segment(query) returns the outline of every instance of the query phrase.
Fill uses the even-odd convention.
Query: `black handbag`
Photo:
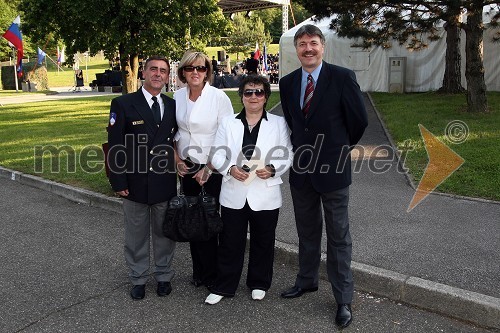
[[[223,224],[218,209],[218,204],[216,198],[206,193],[203,187],[201,193],[197,196],[187,196],[183,194],[182,185],[182,178],[180,181],[180,194],[172,198],[169,202],[163,225],[163,234],[170,239],[179,242],[202,241],[206,241],[222,231]]]

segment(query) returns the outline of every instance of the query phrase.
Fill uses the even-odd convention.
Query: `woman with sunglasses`
[[[287,171],[291,164],[293,154],[287,125],[284,118],[266,112],[265,108],[271,91],[269,82],[263,76],[249,75],[242,79],[238,93],[245,108],[237,115],[224,118],[218,129],[211,160],[212,165],[223,175],[222,187],[220,196],[221,214],[224,226],[219,238],[217,277],[215,285],[210,289],[211,293],[204,301],[209,304],[217,304],[224,296],[233,297],[237,289],[243,268],[248,226],[250,227],[250,241],[248,271],[246,284],[252,292],[251,297],[255,300],[262,300],[271,285],[273,270],[275,234],[280,207],[282,203],[280,184],[282,184],[281,175]]]
[[[184,194],[193,196],[199,194],[203,185],[206,192],[218,199],[220,192],[222,176],[214,170],[213,166],[208,161],[208,155],[214,141],[217,129],[223,117],[234,114],[230,100],[224,92],[210,85],[213,73],[211,62],[207,56],[200,52],[187,51],[182,58],[178,67],[178,77],[180,81],[187,84],[184,88],[177,90],[174,95],[176,103],[176,118],[178,126],[178,131],[175,138],[178,158],[176,161],[178,173],[181,179]],[[192,284],[197,287],[202,285],[209,286],[213,284],[216,276],[216,266],[218,239],[217,235],[204,242],[190,242],[190,249],[193,267]]]

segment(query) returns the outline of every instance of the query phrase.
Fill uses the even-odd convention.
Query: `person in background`
[[[226,55],[225,62],[225,72],[227,75],[231,74],[231,63],[229,55]]]
[[[255,54],[256,53],[252,52],[250,54],[250,59],[249,57],[246,61],[245,68],[248,75],[254,74],[258,74],[258,70],[259,60],[258,60],[254,58]]]
[[[362,136],[367,125],[367,115],[362,94],[353,71],[323,61],[325,39],[320,29],[313,25],[304,25],[298,29],[294,37],[294,44],[301,67],[282,78],[279,82],[283,112],[291,132],[295,156],[289,179],[299,240],[299,270],[294,285],[280,294],[284,298],[293,298],[318,290],[318,272],[320,263],[323,222],[323,214],[326,227],[327,245],[327,273],[337,305],[336,320],[337,325],[342,328],[347,327],[352,321],[351,305],[354,287],[351,268],[352,242],[349,230],[348,205],[351,180],[350,147],[356,145]],[[311,154],[299,153],[305,147],[313,147],[315,151]]]
[[[171,280],[174,276],[172,261],[176,243],[163,235],[162,227],[169,200],[177,194],[173,139],[177,129],[175,118],[175,101],[160,92],[168,81],[170,67],[167,58],[152,55],[146,62],[144,70],[144,86],[136,92],[112,99],[111,104],[108,131],[109,151],[108,155],[109,179],[112,188],[123,200],[123,205],[125,228],[125,244],[124,248],[126,263],[129,269],[129,278],[133,286],[130,294],[133,300],[143,299],[145,295],[145,285],[149,277],[150,255],[150,236],[153,243],[154,267],[153,274],[157,282],[157,296],[166,296],[172,291]]]
[[[178,173],[181,178],[184,195],[199,195],[203,185],[206,192],[218,199],[220,192],[222,176],[215,171],[213,167],[208,161],[208,155],[213,144],[218,127],[223,117],[234,114],[231,102],[225,92],[210,85],[212,74],[211,62],[206,55],[200,52],[187,51],[182,58],[178,67],[178,78],[187,86],[176,91],[174,97],[176,104],[176,118],[179,129],[175,138],[178,155],[177,165]],[[216,277],[218,236],[216,235],[204,242],[190,242],[190,248],[193,268],[192,281],[193,286],[209,286],[213,284]]]
[[[248,226],[250,231],[250,243],[248,269],[246,284],[250,289],[254,300],[262,300],[271,285],[273,272],[275,233],[282,199],[280,188],[281,177],[290,167],[292,160],[292,148],[287,125],[283,117],[267,113],[265,108],[271,92],[270,85],[265,77],[250,74],[241,80],[238,93],[245,108],[237,115],[224,118],[218,130],[214,145],[215,147],[211,163],[223,176],[222,188],[220,198],[223,225],[218,253],[217,280],[205,302],[209,304],[217,304],[224,296],[233,297],[238,286],[243,268]]]
[[[218,74],[218,62],[215,58],[215,56],[212,56],[211,65],[212,63],[213,72],[216,77]]]

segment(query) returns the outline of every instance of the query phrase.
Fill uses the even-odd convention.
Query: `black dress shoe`
[[[314,292],[318,290],[318,287],[308,288],[301,288],[297,286],[294,286],[286,290],[281,293],[281,297],[286,298],[294,298],[302,296],[305,293],[310,292]]]
[[[140,300],[144,298],[145,296],[145,285],[134,285],[130,293],[130,296],[135,300]]]
[[[341,328],[345,328],[349,326],[352,321],[352,316],[351,305],[349,304],[339,304],[338,306],[335,320],[338,327]]]
[[[162,282],[158,282],[157,287],[157,295],[161,297],[166,296],[170,294],[172,290],[171,283],[169,282],[164,281]]]

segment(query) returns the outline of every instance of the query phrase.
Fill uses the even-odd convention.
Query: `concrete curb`
[[[484,327],[500,329],[500,298],[477,293],[431,281],[352,261],[352,266],[356,289],[376,294],[394,300],[435,312]],[[90,191],[58,183],[38,177],[0,167],[0,177],[7,178],[22,184],[48,191],[70,200],[122,214],[121,200]],[[275,261],[281,264],[297,266],[297,259],[298,249],[296,245],[276,241]],[[320,274],[321,279],[327,279],[326,266],[326,255],[324,253],[321,259]]]
[[[500,329],[500,298],[490,296],[407,275],[365,264],[352,261],[352,267],[356,289],[386,297],[392,300],[401,302],[458,319],[467,321],[483,327]],[[276,241],[276,260],[282,264],[289,264],[297,266],[297,246]],[[326,259],[323,253],[320,268],[320,278],[327,280]]]

